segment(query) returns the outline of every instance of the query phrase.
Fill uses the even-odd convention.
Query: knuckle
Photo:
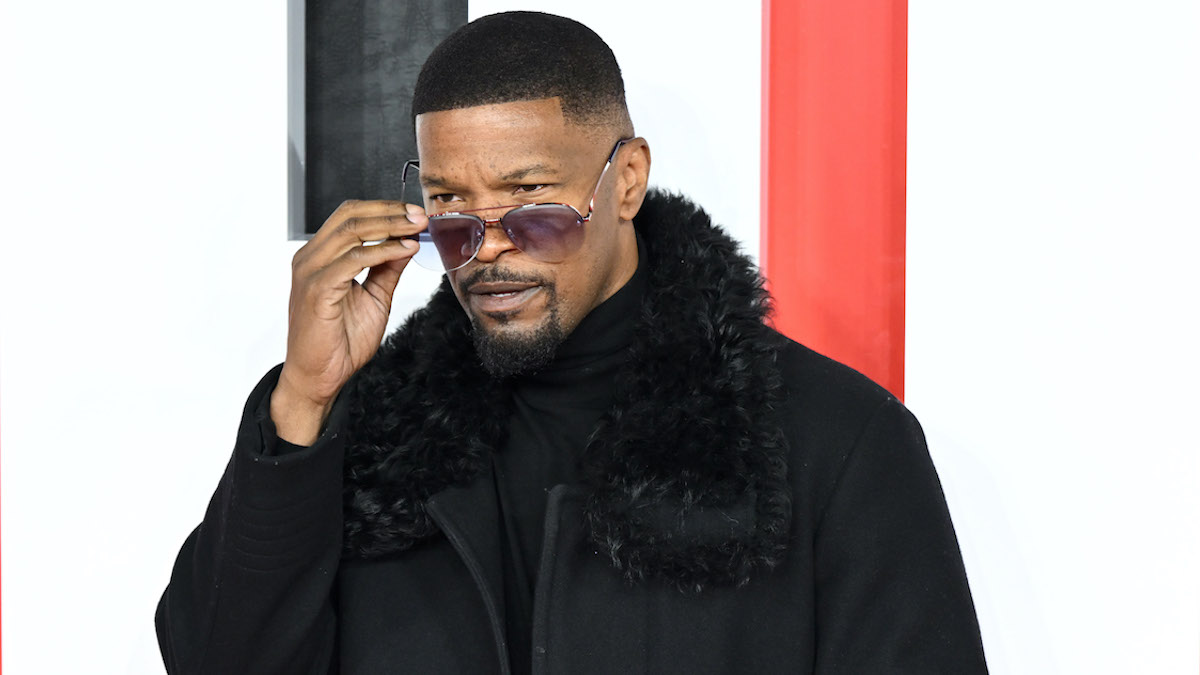
[[[360,201],[351,199],[342,202],[331,212],[322,225],[320,230],[324,230],[335,227],[335,223],[339,223],[339,218],[356,205]]]
[[[368,254],[368,247],[363,246],[356,246],[349,251],[347,255],[352,260],[358,261],[363,259]]]
[[[293,255],[291,266],[292,274],[293,278],[294,278],[301,274],[307,266],[308,258],[302,251],[299,251]]]

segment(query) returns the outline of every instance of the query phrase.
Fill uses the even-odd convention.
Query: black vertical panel
[[[467,21],[467,0],[305,0],[305,188],[304,209],[305,233],[314,233],[341,202],[348,199],[400,198],[401,169],[406,160],[417,156],[411,118],[411,97],[419,69],[435,45]]]

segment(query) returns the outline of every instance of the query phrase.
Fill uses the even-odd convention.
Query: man
[[[480,18],[439,45],[422,69],[413,100],[425,208],[392,202],[345,202],[295,257],[286,362],[269,373],[250,395],[232,458],[200,527],[186,540],[155,618],[168,671],[184,673],[777,673],[985,673],[979,633],[953,529],[919,426],[901,404],[867,379],[778,335],[763,323],[770,305],[754,268],[702,211],[681,197],[647,191],[651,152],[628,118],[619,68],[604,41],[579,23],[540,13],[512,13]],[[418,249],[436,252],[448,275],[432,299],[379,347],[397,280]]]

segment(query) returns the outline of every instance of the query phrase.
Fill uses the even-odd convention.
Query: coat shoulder
[[[889,402],[900,403],[891,393],[862,373],[785,336],[779,335],[778,362],[784,390],[783,400],[788,408],[808,410],[812,414],[818,413],[827,418],[831,415],[838,418],[855,419],[864,416],[869,417],[882,405]]]
[[[865,450],[869,455],[899,452],[908,457],[928,457],[919,425],[903,403],[881,386],[860,372],[781,335],[778,362],[784,392],[779,401],[779,418],[782,431],[788,440],[790,473],[794,494],[805,495],[814,518],[822,511],[852,455],[864,452],[860,445],[869,441],[872,447]]]

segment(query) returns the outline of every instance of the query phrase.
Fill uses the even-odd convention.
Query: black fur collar
[[[770,303],[754,267],[704,212],[683,197],[651,191],[634,222],[646,245],[650,275],[629,362],[618,378],[617,401],[584,451],[581,474],[589,494],[584,510],[591,542],[630,582],[653,576],[685,588],[746,583],[755,569],[775,567],[785,553],[791,514],[786,442],[773,417],[781,386],[775,362],[779,337],[763,323]],[[372,558],[402,551],[439,532],[424,508],[427,498],[448,487],[467,484],[486,467],[491,449],[501,446],[509,413],[504,382],[491,380],[475,357],[468,319],[445,281],[429,302],[387,339],[378,354],[355,378],[346,454],[345,543],[347,557]]]

